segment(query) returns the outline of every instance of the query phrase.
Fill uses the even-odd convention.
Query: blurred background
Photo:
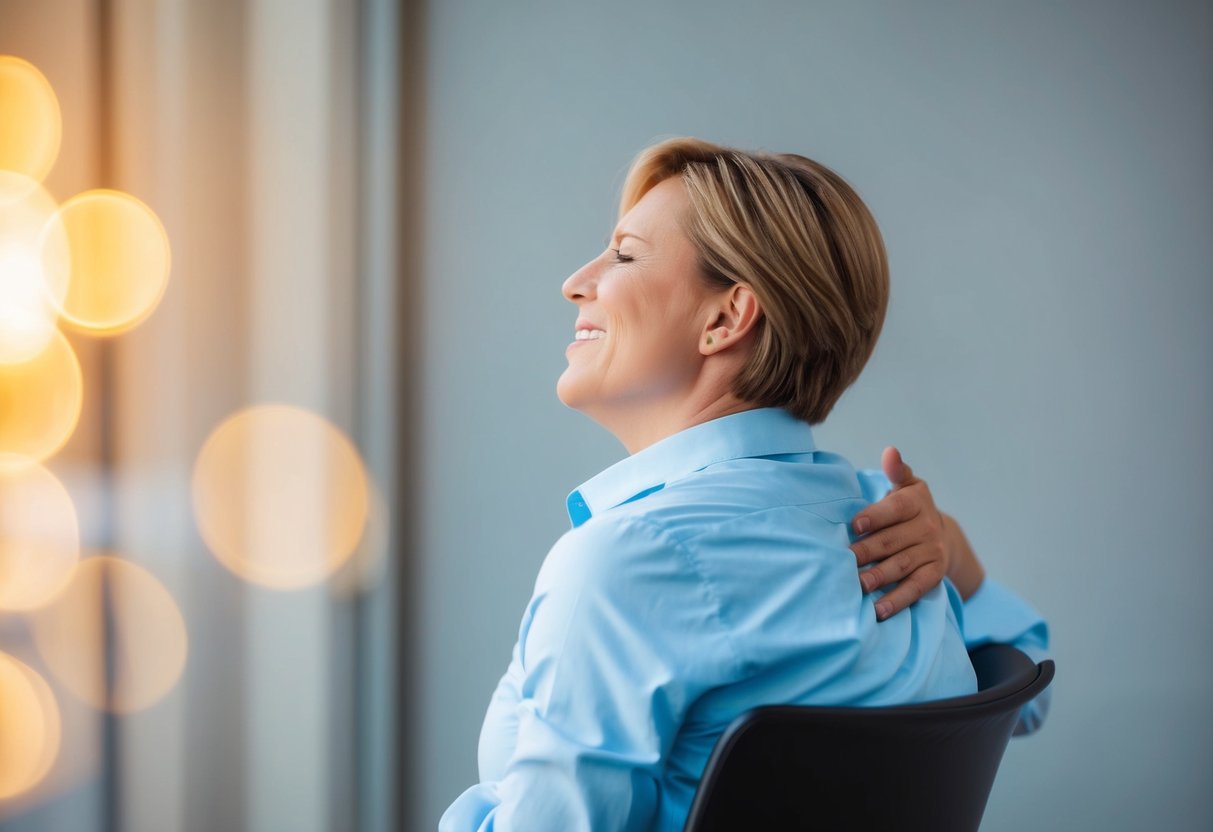
[[[982,829],[1207,829],[1213,826],[1213,615],[1205,598],[1213,581],[1213,233],[1213,8],[1202,2],[638,2],[307,0],[0,0],[0,527],[0,828],[6,832],[425,830],[476,776],[476,736],[544,553],[567,526],[564,495],[625,453],[610,436],[554,398],[576,312],[558,293],[563,279],[603,247],[629,160],[650,142],[676,134],[812,156],[848,177],[875,213],[888,245],[894,290],[884,333],[870,366],[818,432],[818,443],[869,467],[894,443],[966,530],[991,573],[1032,600],[1051,621],[1058,672],[1050,721],[1041,734],[1010,745]]]

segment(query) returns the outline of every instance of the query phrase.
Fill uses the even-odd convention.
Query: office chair
[[[720,737],[707,763],[683,832],[770,832],[790,830],[924,830],[942,832],[977,830],[1000,762],[1017,721],[1019,708],[1049,686],[1055,672],[1052,660],[1035,664],[1024,653],[1007,645],[990,644],[969,653],[978,679],[979,693],[945,700],[882,708],[791,706],[762,706],[739,716]]]

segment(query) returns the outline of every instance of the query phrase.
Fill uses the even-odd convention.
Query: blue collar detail
[[[580,526],[595,514],[646,496],[683,477],[717,463],[734,459],[813,452],[815,447],[810,426],[780,408],[759,408],[723,417],[693,426],[666,438],[618,462],[584,483],[568,495],[566,505],[573,528]]]

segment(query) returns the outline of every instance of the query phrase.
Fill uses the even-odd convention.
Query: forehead
[[[689,198],[680,177],[669,177],[651,188],[620,220],[616,229],[616,237],[631,233],[650,239],[673,233],[681,233],[681,221],[684,213],[689,206]]]

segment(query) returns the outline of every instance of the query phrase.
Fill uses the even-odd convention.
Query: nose
[[[566,279],[562,286],[562,295],[571,302],[578,303],[593,299],[596,292],[597,278],[597,259],[588,262]]]

